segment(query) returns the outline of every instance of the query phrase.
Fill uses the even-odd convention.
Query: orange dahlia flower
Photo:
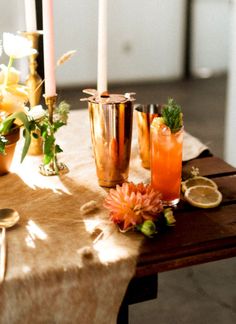
[[[115,189],[111,189],[109,193],[104,202],[104,207],[110,210],[110,214],[111,220],[118,224],[121,229],[125,230],[136,225],[141,224],[146,220],[151,220],[155,221],[160,213],[163,209],[162,203],[160,199],[161,198],[161,194],[155,190],[153,188],[150,184],[146,185],[142,183],[136,184],[132,183],[123,183],[122,186],[117,185]]]

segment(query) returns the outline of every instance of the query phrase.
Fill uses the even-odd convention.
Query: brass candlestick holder
[[[53,124],[53,113],[55,109],[56,105],[57,97],[57,95],[53,96],[51,96],[49,97],[45,96],[45,102],[48,109],[49,120],[50,124]]]
[[[28,76],[26,80],[26,85],[28,86],[29,92],[29,103],[31,108],[39,104],[41,99],[42,91],[42,86],[43,82],[37,71],[37,65],[38,67],[37,59],[38,53],[29,56],[29,72]],[[40,135],[39,129],[34,131],[38,136],[38,138],[31,136],[31,143],[28,152],[29,155],[39,155],[43,154],[43,147],[42,149],[43,143],[42,138]],[[25,37],[30,41],[32,42],[32,48],[38,50],[38,48],[39,36],[43,33],[39,31],[34,31],[36,32],[22,32],[21,34]]]
[[[43,84],[42,80],[37,71],[38,64],[37,63],[37,59],[38,53],[29,56],[29,74],[26,80],[26,84],[29,88],[29,102],[31,107],[38,105],[40,103],[42,92],[42,84]],[[39,37],[41,34],[41,32],[37,31],[33,32],[24,32],[22,33],[26,38],[32,42],[32,48],[38,50],[38,45]]]
[[[57,153],[58,153],[55,136],[55,129],[53,123],[53,114],[56,106],[57,96],[57,95],[53,96],[45,96],[45,102],[47,106],[48,110],[48,119],[47,130],[45,131],[44,142],[44,159],[43,163],[39,166],[39,170],[42,175],[47,176],[60,175],[69,172],[69,170],[67,166],[62,162],[58,162],[57,157]]]

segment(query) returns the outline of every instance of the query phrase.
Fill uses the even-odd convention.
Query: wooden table
[[[127,323],[128,304],[157,297],[157,273],[190,265],[236,256],[236,169],[215,157],[200,158],[184,164],[184,173],[194,165],[199,167],[201,174],[214,178],[223,194],[223,202],[218,208],[207,210],[193,208],[181,201],[175,213],[177,223],[175,227],[167,229],[152,239],[145,239],[142,234],[133,233],[121,234],[113,223],[109,221],[109,215],[102,205],[108,192],[98,186],[90,140],[88,112],[84,110],[71,112],[68,126],[58,133],[58,141],[65,151],[59,157],[70,169],[69,173],[60,177],[44,177],[38,173],[38,166],[41,162],[42,157],[27,157],[23,164],[19,164],[20,145],[10,174],[0,178],[0,208],[15,208],[21,216],[19,223],[7,232],[8,252],[6,275],[4,283],[0,287],[0,322],[7,323],[64,323],[64,317],[71,323],[114,323],[117,313],[128,283],[134,274],[136,259],[137,263],[135,278],[130,283],[118,320],[123,324]],[[129,180],[137,183],[150,181],[150,172],[141,167],[137,147],[137,137],[134,132]],[[95,200],[98,207],[86,216],[80,212],[81,206],[91,200]],[[97,228],[104,234],[100,240],[95,240]]]
[[[138,259],[135,277],[130,283],[119,314],[118,322],[123,324],[128,323],[128,305],[157,297],[157,274],[161,272],[218,260],[236,256],[236,169],[217,157],[206,157],[193,160],[186,163],[183,167],[183,176],[190,170],[192,166],[199,167],[201,175],[211,178],[216,182],[223,196],[222,204],[219,207],[211,209],[201,209],[192,207],[182,200],[174,213],[177,221],[176,226],[165,230],[153,239],[146,239],[143,245]]]

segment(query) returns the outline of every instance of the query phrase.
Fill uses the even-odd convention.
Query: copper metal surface
[[[141,163],[144,168],[150,169],[150,127],[152,120],[160,114],[160,106],[155,104],[156,105],[152,104],[148,105],[140,105],[135,108],[136,117],[138,129],[138,138],[139,152],[141,160]]]
[[[127,96],[119,95],[111,95],[108,97],[98,99],[94,97],[88,98],[88,104],[90,116],[91,135],[99,185],[106,187],[113,187],[117,184],[125,182],[128,178],[131,145],[132,131],[133,109],[133,99],[131,99]]]

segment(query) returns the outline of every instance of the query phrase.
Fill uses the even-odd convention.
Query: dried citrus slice
[[[184,196],[187,201],[192,205],[201,208],[211,208],[216,207],[219,205],[222,200],[222,195],[218,189],[209,186],[205,186],[197,185],[198,186],[193,186],[187,189],[185,192]]]
[[[213,187],[213,188],[217,189],[217,186],[215,182],[208,178],[200,176],[195,176],[195,177],[187,179],[186,181],[182,182],[182,191],[183,193],[189,188],[193,186],[197,186],[197,185]]]

